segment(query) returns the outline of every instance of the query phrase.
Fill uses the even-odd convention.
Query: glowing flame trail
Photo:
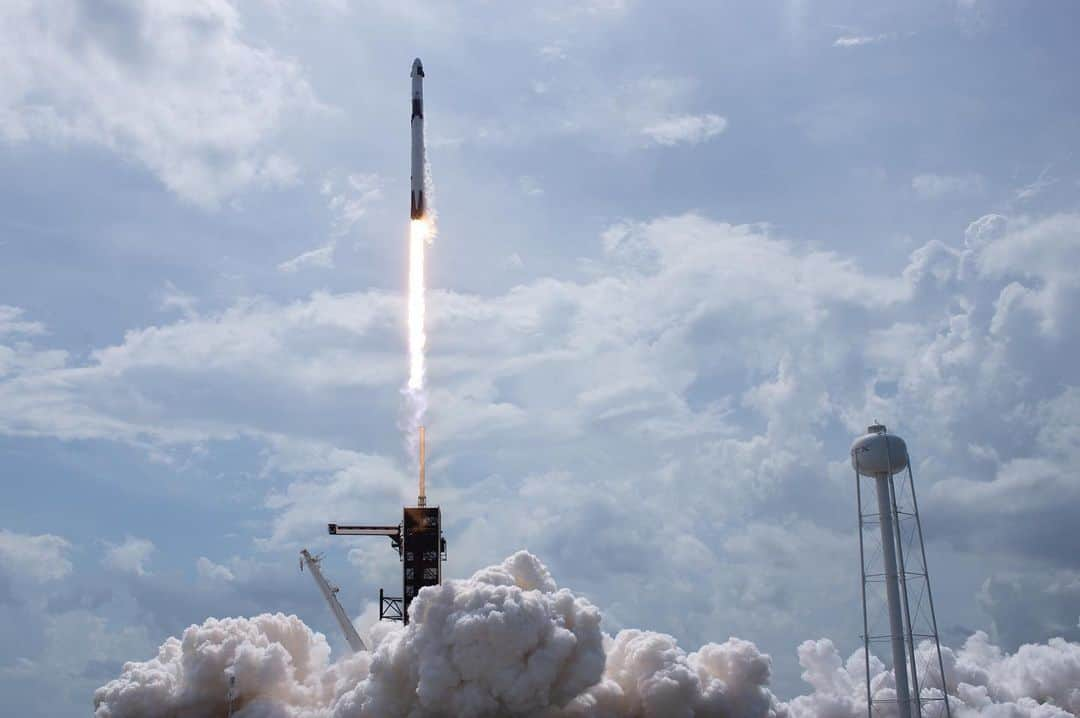
[[[426,333],[425,326],[426,305],[425,300],[425,259],[426,247],[432,240],[435,233],[433,215],[429,214],[423,218],[411,221],[409,245],[408,314],[409,376],[403,391],[406,398],[404,424],[407,451],[416,463],[421,477],[419,504],[424,506],[423,426],[427,405],[425,386],[426,363],[425,358]]]
[[[425,357],[424,353],[426,341],[425,324],[425,250],[431,236],[431,226],[426,219],[411,220],[410,228],[408,298],[408,326],[409,364],[408,393],[415,396],[423,392],[425,380]],[[420,416],[415,416],[414,420],[419,423]]]
[[[425,252],[435,233],[430,168],[426,158],[424,136],[423,91],[424,69],[418,57],[413,61],[411,75],[412,94],[410,123],[411,133],[410,215],[408,299],[409,376],[405,389],[407,415],[405,419],[406,438],[409,452],[418,463],[420,480],[419,505],[424,505],[424,434],[423,423],[426,410],[425,377],[425,348],[426,342],[425,319]]]

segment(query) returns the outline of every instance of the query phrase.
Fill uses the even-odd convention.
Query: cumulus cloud
[[[513,436],[514,443],[611,436],[632,475],[665,506],[664,485],[653,477],[674,474],[698,481],[725,506],[766,498],[784,489],[789,477],[818,472],[837,454],[819,439],[822,424],[833,420],[858,432],[870,417],[907,416],[905,433],[922,456],[948,457],[955,480],[974,480],[965,470],[976,459],[954,447],[992,443],[1003,468],[1015,460],[1038,459],[1043,463],[1014,464],[1027,481],[1063,482],[1069,443],[1048,434],[1036,445],[1036,427],[1072,420],[1058,382],[1041,383],[1039,377],[1076,378],[1039,364],[1053,359],[1054,351],[1023,351],[1021,341],[1049,348],[1070,346],[1076,335],[1068,313],[1076,303],[1076,218],[1065,214],[1034,220],[986,216],[971,225],[961,245],[933,241],[914,251],[906,269],[893,275],[868,272],[847,258],[777,237],[766,226],[729,226],[694,214],[613,225],[601,238],[601,255],[579,280],[537,279],[490,298],[444,290],[433,293],[430,305],[434,413],[441,457],[459,461],[478,439]],[[120,343],[93,351],[89,362],[18,373],[0,384],[0,426],[6,433],[123,440],[155,447],[251,435],[283,452],[287,435],[333,451],[336,425],[354,425],[357,403],[395,412],[403,365],[398,351],[401,299],[395,292],[319,293],[289,304],[251,299],[219,312],[130,331]],[[304,496],[347,496],[360,483],[391,501],[393,484],[408,485],[394,461],[366,451],[342,453],[348,461],[293,480],[297,490],[274,489],[271,509],[289,520],[274,531],[275,540],[297,540],[304,521],[326,510]],[[993,506],[995,487],[976,482],[942,494],[933,506],[974,515],[966,506]],[[516,451],[508,444],[500,454],[506,468],[529,472],[535,443]],[[970,431],[995,416],[1001,435]],[[186,399],[212,393],[213,412]],[[1023,491],[1022,507],[1053,493]],[[593,492],[612,492],[616,482],[598,479]],[[987,495],[987,501],[960,501],[970,489]],[[318,412],[302,413],[313,394],[321,397]],[[1023,451],[1009,443],[1024,433],[1032,440]],[[298,408],[286,413],[265,410],[282,404]]]
[[[72,565],[67,555],[71,547],[70,543],[64,538],[51,534],[31,535],[0,529],[0,567],[13,576],[27,578],[36,582],[57,580],[65,577],[72,571]]]
[[[979,607],[992,619],[991,635],[995,642],[1014,649],[1033,636],[1059,636],[1071,640],[1080,640],[1080,572],[1065,569],[1047,574],[1036,572],[1004,572],[990,576],[983,584],[977,598]]]
[[[391,293],[377,292],[370,295],[316,296],[295,305],[292,319],[275,304],[257,300],[245,301],[219,315],[202,315],[159,327],[151,327],[128,333],[125,343],[93,353],[95,368],[68,365],[65,352],[0,344],[0,370],[6,354],[13,365],[24,369],[0,385],[0,430],[10,434],[61,436],[65,438],[106,438],[146,446],[196,443],[210,437],[232,438],[253,428],[231,423],[226,408],[228,395],[264,371],[282,374],[272,385],[283,386],[298,380],[310,390],[315,386],[391,384],[404,371],[398,356],[383,352],[359,363],[353,351],[364,336],[377,335],[393,326],[402,300]],[[156,385],[155,377],[176,371],[193,376],[215,366],[232,376],[215,389],[219,418],[207,422],[154,418],[162,404],[142,401],[124,391],[134,403],[106,409],[96,403],[106,395],[98,389],[136,371]],[[325,331],[324,340],[314,344],[293,331],[302,327],[307,331]],[[194,399],[207,391],[205,377],[191,386],[187,396]],[[126,403],[118,394],[107,401]],[[305,377],[292,375],[298,368]],[[316,355],[300,356],[314,350]]]
[[[470,578],[423,589],[413,604],[409,627],[383,623],[373,627],[373,648],[332,663],[328,643],[294,616],[264,614],[253,618],[210,619],[165,642],[151,661],[126,663],[120,676],[95,691],[94,701],[97,718],[169,716],[180,710],[201,715],[219,715],[227,711],[230,681],[235,679],[233,710],[240,716],[313,716],[401,718],[408,716],[546,716],[550,718],[610,718],[648,716],[739,718],[859,718],[866,710],[864,662],[860,651],[844,661],[828,639],[803,642],[797,653],[812,692],[784,704],[769,690],[771,659],[750,642],[734,638],[687,652],[669,635],[629,628],[611,637],[600,632],[600,611],[588,601],[557,585],[546,567],[530,553],[519,552],[499,564],[479,571]],[[975,633],[959,651],[943,650],[945,677],[932,670],[923,677],[922,688],[928,699],[947,687],[956,714],[1051,718],[1080,710],[1080,645],[1057,639],[1043,645],[1026,645],[1010,656],[989,642],[986,634]],[[894,694],[891,674],[877,658],[871,658],[871,689],[880,701]],[[919,647],[921,664],[936,657],[929,643]]]
[[[33,138],[56,142],[88,142],[107,147],[142,164],[182,198],[208,206],[250,185],[276,185],[293,181],[298,171],[291,160],[273,150],[269,141],[291,113],[315,109],[318,105],[298,63],[243,39],[240,14],[229,0],[127,0],[107,5],[85,2],[17,0],[3,4],[0,16],[0,57],[6,70],[6,81],[0,91],[0,136],[14,143]]]
[[[1009,320],[1003,314],[1011,312],[1029,313],[1037,319],[1040,330],[1056,335],[1073,328],[1068,318],[1080,297],[1080,274],[1074,270],[1080,263],[1080,214],[1061,213],[1034,221],[1021,219],[1009,224],[1009,231],[981,250],[976,259],[976,266],[986,277],[1011,280],[1005,291],[1012,287],[1021,294],[1016,303],[1000,303],[994,321],[1000,324]]]
[[[119,572],[142,576],[147,574],[146,565],[156,548],[151,540],[128,536],[119,544],[108,543],[102,562],[105,567]]]
[[[45,327],[39,322],[22,320],[24,310],[18,307],[7,305],[0,305],[0,336],[13,334],[34,335],[45,333]]]
[[[1080,501],[1069,478],[1076,463],[1077,369],[1061,358],[1075,355],[1080,332],[1068,318],[1074,309],[1076,220],[1070,215],[979,218],[966,233],[917,246],[904,267],[866,268],[849,257],[785,237],[764,225],[733,225],[690,214],[613,224],[574,278],[537,278],[491,296],[439,289],[430,296],[433,445],[441,495],[455,502],[457,555],[474,562],[495,560],[500,545],[530,545],[594,595],[605,596],[613,626],[636,625],[635,616],[667,616],[663,629],[684,636],[736,624],[775,653],[811,614],[827,634],[854,636],[857,630],[792,594],[791,586],[820,586],[822,595],[852,567],[849,515],[835,507],[851,489],[850,474],[832,466],[872,417],[903,433],[912,449],[931,540],[948,541],[968,566],[972,550],[1071,566],[1078,549],[1073,525]],[[261,547],[318,546],[326,520],[358,520],[396,510],[414,482],[397,456],[398,435],[381,417],[394,416],[404,367],[399,350],[401,302],[396,292],[318,293],[289,303],[247,299],[228,308],[130,331],[121,341],[46,369],[20,370],[0,381],[0,431],[17,434],[120,440],[151,450],[177,452],[205,441],[251,438],[266,451]],[[627,588],[644,571],[670,588],[664,601]],[[716,589],[706,596],[688,577],[706,565]],[[776,548],[785,545],[816,547],[812,566]],[[38,356],[41,335],[5,345]],[[641,525],[627,526],[626,505],[645,507]],[[582,456],[602,457],[604,471],[580,469]],[[782,531],[749,516],[783,516]],[[971,597],[986,576],[959,585]],[[583,556],[578,547],[587,540],[598,552]],[[959,580],[943,566],[953,596]],[[770,608],[747,612],[750,599]]]
[[[166,281],[165,285],[161,293],[160,302],[160,307],[162,311],[177,311],[182,315],[189,318],[197,315],[196,308],[198,303],[198,299],[192,295],[179,289],[170,281]]]
[[[210,580],[225,581],[231,581],[235,580],[235,574],[226,566],[216,563],[205,557],[199,557],[196,563],[196,569],[200,577]]]
[[[682,115],[663,119],[642,129],[642,133],[649,137],[659,145],[670,146],[681,144],[699,144],[723,132],[727,126],[727,119],[718,115],[709,113],[698,115]]]

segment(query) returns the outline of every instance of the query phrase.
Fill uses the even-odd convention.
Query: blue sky
[[[326,521],[391,521],[414,487],[398,424],[404,375],[408,65],[421,55],[439,234],[429,253],[430,493],[446,512],[451,575],[463,575],[526,547],[604,610],[607,630],[643,625],[693,644],[740,635],[771,653],[778,694],[799,693],[798,642],[829,635],[846,652],[858,644],[857,552],[849,441],[876,418],[907,438],[915,462],[944,641],[955,644],[979,628],[1005,648],[1058,635],[1080,639],[1080,570],[1074,518],[1080,507],[1080,382],[1076,312],[1080,305],[1080,86],[1076,84],[1078,6],[1067,1],[656,3],[616,0],[485,3],[110,0],[103,2],[9,2],[0,16],[0,450],[0,684],[23,716],[85,715],[92,689],[181,629],[208,616],[293,611],[342,647],[315,587],[295,570],[300,547],[320,550],[351,614],[361,615],[398,566],[387,545],[325,537]]]

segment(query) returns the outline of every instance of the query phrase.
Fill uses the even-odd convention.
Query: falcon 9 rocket
[[[427,211],[424,183],[425,155],[424,139],[423,88],[424,70],[420,59],[416,58],[413,63],[411,72],[412,84],[411,137],[411,218],[415,220],[425,218]]]

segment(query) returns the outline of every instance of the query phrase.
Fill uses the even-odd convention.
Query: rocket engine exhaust
[[[426,410],[425,372],[426,319],[425,252],[435,234],[434,217],[429,203],[424,138],[423,85],[425,73],[420,59],[416,58],[412,63],[411,78],[411,138],[410,223],[408,253],[408,296],[407,300],[409,368],[408,380],[403,392],[406,398],[404,425],[407,451],[417,462],[420,478],[419,505],[423,506],[425,501],[424,474],[424,417]]]
[[[418,500],[417,505],[421,507],[426,506],[426,468],[425,445],[425,430],[423,424],[419,428],[419,481]]]

